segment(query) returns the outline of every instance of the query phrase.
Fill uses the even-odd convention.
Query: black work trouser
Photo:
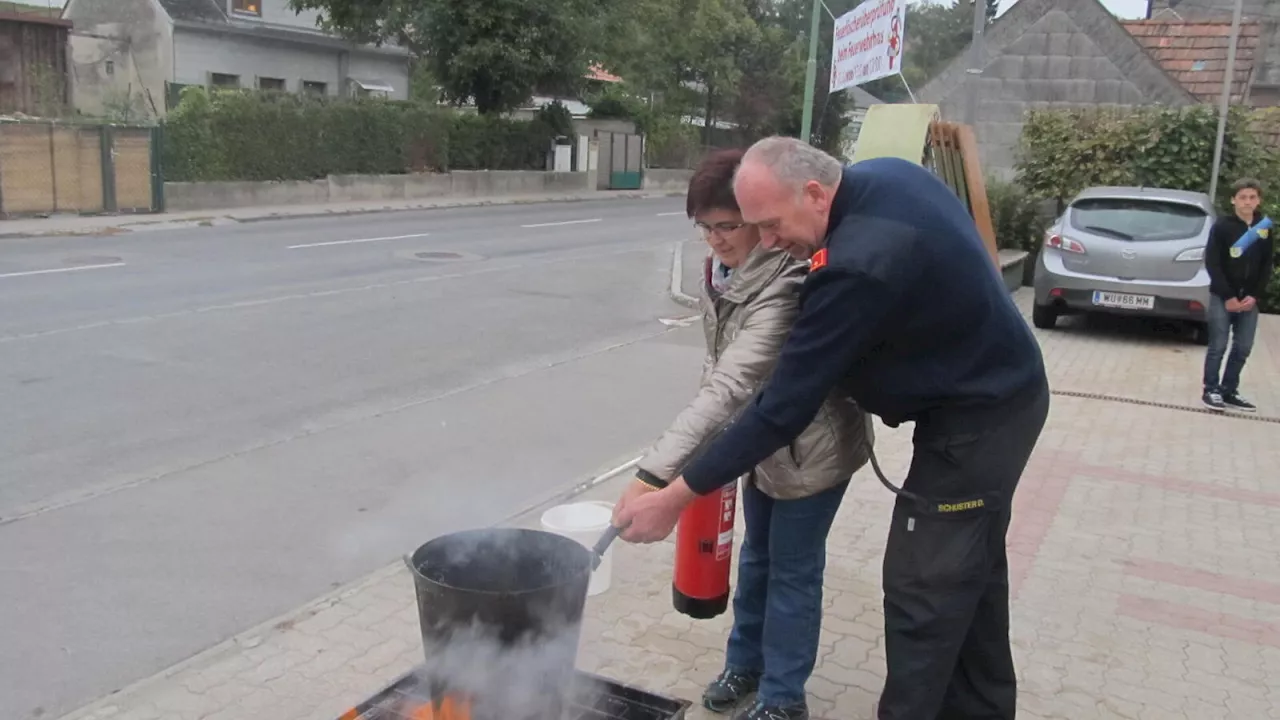
[[[1048,387],[987,426],[942,432],[919,424],[915,430],[913,459],[902,489],[930,500],[931,512],[924,512],[913,500],[899,495],[894,509],[883,568],[887,677],[878,708],[879,720],[1011,720],[1015,717],[1016,682],[1009,637],[1009,588],[1006,540],[1014,491],[1045,423],[1049,404]],[[971,507],[975,498],[983,498],[982,507]]]

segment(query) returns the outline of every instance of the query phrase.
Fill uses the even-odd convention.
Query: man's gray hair
[[[758,163],[770,169],[781,184],[799,190],[806,182],[815,181],[827,187],[838,185],[843,169],[840,161],[823,151],[795,138],[773,136],[758,141],[750,147],[743,157],[743,164],[750,162]]]

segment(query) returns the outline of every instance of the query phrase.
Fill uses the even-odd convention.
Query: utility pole
[[[1219,179],[1219,170],[1223,148],[1226,123],[1229,112],[1230,96],[1234,78],[1234,68],[1239,32],[1242,16],[1242,10],[1243,0],[1236,0],[1233,13],[1233,17],[1229,40],[1228,51],[1223,87],[1220,103],[1220,113],[1217,130],[1211,172],[1209,195],[1212,201],[1216,201],[1216,192]]]
[[[803,104],[801,138],[806,143],[810,142],[813,119],[813,107],[815,99],[817,60],[817,51],[819,46],[820,16],[822,9],[822,0],[814,0],[811,15],[811,22],[808,58],[806,68],[805,90]]]
[[[973,84],[982,73],[983,35],[986,22],[986,4],[984,0],[973,0],[973,18],[971,42],[969,56],[969,66],[966,71],[966,80],[965,84],[966,102],[965,123],[976,130],[977,108],[977,88]]]

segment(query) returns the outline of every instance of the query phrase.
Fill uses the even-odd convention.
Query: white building
[[[373,93],[406,100],[409,92],[409,55],[403,48],[357,45],[318,29],[316,12],[293,13],[285,0],[69,0],[62,16],[75,24],[71,38],[73,101],[78,110],[90,115],[117,114],[123,108],[146,117],[162,117],[183,86],[232,87],[332,95]]]

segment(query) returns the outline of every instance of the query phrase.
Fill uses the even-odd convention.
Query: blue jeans
[[[790,500],[773,500],[749,482],[744,483],[742,498],[745,533],[740,555],[738,583],[733,603],[734,623],[727,645],[726,667],[734,671],[763,673],[757,699],[769,705],[788,706],[806,701],[805,685],[815,665],[820,632],[827,536],[848,485],[848,481],[810,497]]]
[[[1224,299],[1212,294],[1207,311],[1209,339],[1203,375],[1204,392],[1216,391],[1228,395],[1235,393],[1238,389],[1241,374],[1254,342],[1259,314],[1257,307],[1245,312],[1227,312]],[[1226,357],[1226,366],[1219,382],[1219,374],[1224,356]],[[1228,342],[1230,338],[1230,350],[1228,354]]]

